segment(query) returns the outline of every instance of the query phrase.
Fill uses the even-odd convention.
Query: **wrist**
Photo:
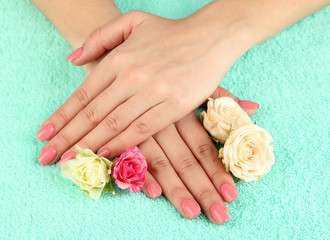
[[[254,46],[270,38],[296,22],[318,10],[328,5],[329,0],[300,1],[296,0],[270,1],[258,0],[215,0],[190,16],[190,18],[196,18],[198,22],[202,22],[202,28],[208,28],[209,33],[219,39],[226,38],[230,39],[232,47],[236,48],[244,54],[248,50]]]
[[[246,10],[239,7],[241,5],[234,3],[237,1],[226,0],[222,1],[213,1],[185,19],[193,26],[195,26],[196,30],[200,32],[203,37],[207,36],[215,47],[218,54],[223,53],[224,47],[229,48],[236,62],[236,60],[240,57],[247,51],[258,43],[259,39],[253,32],[249,24],[249,17]]]

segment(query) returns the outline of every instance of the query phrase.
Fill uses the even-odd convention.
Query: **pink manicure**
[[[36,135],[42,143],[43,142],[47,140],[52,136],[55,131],[55,129],[53,125],[52,124],[48,124],[44,126],[43,126]]]
[[[41,153],[38,158],[39,162],[44,166],[48,164],[53,162],[54,158],[55,158],[57,153],[55,148],[51,146],[50,146],[46,148],[41,152]]]
[[[189,215],[190,218],[194,218],[198,216],[201,212],[199,207],[192,201],[188,199],[186,199],[182,201],[181,206],[184,211],[187,215]]]
[[[66,153],[61,159],[58,163],[61,168],[61,165],[65,162],[74,158],[75,158],[76,154],[74,151],[69,151],[71,152]]]
[[[81,47],[77,49],[70,54],[67,58],[67,59],[69,62],[73,62],[75,60],[79,57],[80,57],[83,51],[83,48]]]
[[[154,199],[160,196],[161,194],[160,190],[158,188],[155,184],[150,182],[150,183],[147,184],[147,192],[148,192],[150,197],[153,199]]]
[[[255,102],[245,100],[242,100],[238,101],[238,104],[242,107],[248,109],[257,109],[259,108],[259,104]]]
[[[219,204],[214,204],[210,209],[211,214],[214,220],[220,225],[229,220],[229,217],[224,208]]]
[[[104,148],[98,152],[97,155],[103,154],[102,155],[104,158],[108,158],[110,155],[110,150],[108,148]]]
[[[230,184],[226,183],[224,184],[222,184],[220,188],[220,192],[222,199],[226,202],[230,203],[235,200],[238,199],[238,196],[235,190]]]

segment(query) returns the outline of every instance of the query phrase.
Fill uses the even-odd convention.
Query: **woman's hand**
[[[230,174],[226,172],[220,159],[218,159],[218,152],[207,134],[200,123],[194,111],[186,117],[175,124],[168,127],[142,143],[139,147],[147,159],[148,169],[147,180],[142,190],[150,197],[153,198],[160,195],[160,189],[169,200],[184,217],[189,219],[197,217],[200,213],[202,209],[205,214],[212,222],[220,225],[229,219],[229,212],[224,202],[230,203],[238,198],[237,190],[234,182]]]
[[[226,172],[224,166],[218,157],[218,152],[194,112],[192,112],[181,120],[163,130],[139,145],[148,162],[148,169],[147,180],[142,190],[151,198],[158,197],[161,193],[160,189],[182,215],[187,218],[193,218],[197,217],[201,209],[213,223],[221,224],[229,219],[229,212],[224,202],[230,203],[238,198],[237,190],[234,182],[230,174]],[[226,90],[219,87],[212,95],[213,98],[226,97],[230,97],[240,103],[239,99]],[[256,109],[241,107],[251,116],[256,112]],[[251,102],[243,102],[246,104],[251,104]]]
[[[42,163],[47,164],[53,163],[70,147],[78,142],[86,144],[90,148],[110,152],[110,158],[125,151],[129,147],[139,144],[157,132],[182,118],[201,104],[216,88],[224,75],[238,57],[245,52],[242,47],[238,47],[230,34],[208,32],[208,27],[203,23],[198,24],[195,18],[190,18],[179,20],[170,20],[139,11],[134,11],[126,14],[93,32],[82,49],[77,50],[68,58],[79,66],[100,57],[107,49],[111,51],[100,62],[94,70],[63,105],[43,124],[51,134],[52,140],[46,145],[53,147],[53,159]],[[102,145],[105,141],[109,142],[106,150]],[[204,24],[202,30],[199,24]]]

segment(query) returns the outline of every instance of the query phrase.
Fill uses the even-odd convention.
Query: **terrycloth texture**
[[[58,165],[43,167],[37,160],[40,150],[44,144],[39,142],[35,135],[41,125],[70,95],[84,79],[83,69],[71,65],[65,58],[73,50],[45,17],[26,0],[1,0],[0,5],[0,144],[0,239],[281,239],[329,239],[329,172],[329,118],[330,44],[330,6],[294,25],[280,34],[248,52],[234,65],[221,84],[240,98],[258,102],[260,107],[253,119],[260,126],[268,130],[274,139],[276,163],[269,174],[257,183],[245,183],[240,181],[237,185],[240,199],[229,205],[231,220],[220,227],[212,223],[202,214],[195,220],[184,219],[164,196],[154,201],[141,193],[133,194],[126,190],[117,190],[116,196],[104,195],[97,201],[89,200],[68,180],[62,177]],[[123,0],[118,2],[120,8],[125,12],[132,9],[140,9],[171,18],[183,18],[210,1],[200,0],[160,0]]]

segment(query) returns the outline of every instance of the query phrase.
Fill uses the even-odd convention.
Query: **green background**
[[[247,52],[231,69],[221,84],[240,98],[258,102],[260,107],[253,119],[273,136],[276,162],[270,173],[258,183],[245,183],[240,181],[237,185],[240,199],[229,205],[231,220],[221,226],[213,224],[202,214],[195,220],[184,219],[164,196],[154,200],[148,198],[142,193],[133,194],[128,191],[117,190],[116,196],[104,195],[97,201],[89,200],[73,186],[70,181],[62,177],[58,165],[44,167],[36,160],[43,145],[35,136],[41,125],[70,95],[84,79],[84,70],[67,62],[66,57],[72,50],[63,38],[46,18],[27,0],[0,0],[0,6],[0,223],[0,239],[329,239],[329,141],[330,23],[330,7],[326,8],[297,23],[273,38]],[[157,0],[117,0],[118,5],[124,13],[135,8],[170,18],[183,18],[209,2],[204,0]]]

